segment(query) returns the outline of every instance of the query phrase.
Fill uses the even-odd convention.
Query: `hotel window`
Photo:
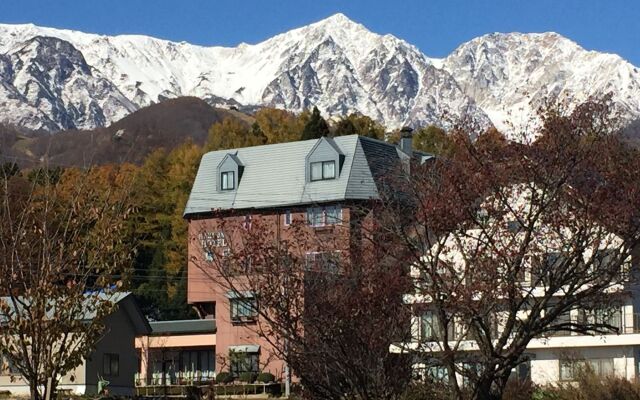
[[[582,309],[578,311],[578,322],[584,324],[605,324],[617,329],[620,333],[624,327],[622,322],[623,318],[621,307],[610,307],[602,306],[591,309]]]
[[[117,377],[119,374],[119,355],[111,353],[105,353],[103,356],[103,374],[106,376]]]
[[[420,320],[420,335],[422,340],[437,340],[441,335],[441,330],[438,318],[433,311],[426,311],[421,315]]]
[[[599,358],[601,359],[571,360],[563,359],[559,360],[559,379],[562,381],[575,381],[579,373],[588,369],[592,371],[596,376],[603,377],[615,375],[614,362],[613,358]]]
[[[284,216],[283,215],[284,221],[284,225],[289,226],[287,225],[291,225],[292,219],[291,211],[290,210],[286,210]]]
[[[222,172],[221,175],[221,189],[224,190],[234,190],[235,188],[235,181],[234,177],[235,175],[234,171],[228,171],[226,172]]]
[[[241,352],[230,352],[230,372],[234,377],[238,377],[242,373],[246,372],[259,373],[259,353],[255,352]]]
[[[310,165],[311,173],[310,180],[313,181],[326,180],[335,179],[336,175],[335,162],[333,159],[332,161],[312,162]]]
[[[258,316],[257,301],[255,297],[243,296],[245,297],[236,297],[230,299],[230,314],[231,320],[235,322],[242,321],[255,321]]]
[[[327,206],[325,207],[312,207],[307,209],[307,221],[309,225],[314,226],[320,226],[340,224],[342,221],[342,208],[339,206]]]
[[[336,273],[339,271],[340,259],[340,251],[326,251],[324,252],[311,252],[306,254],[306,258],[305,262],[307,271],[319,271],[332,273]]]
[[[183,372],[193,372],[198,371],[202,372],[209,371],[215,371],[215,359],[213,350],[184,350],[181,352],[180,363],[180,370]]]

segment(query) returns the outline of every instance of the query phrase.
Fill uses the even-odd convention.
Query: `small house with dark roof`
[[[101,296],[117,305],[114,311],[103,320],[105,331],[90,355],[83,360],[82,364],[62,377],[57,390],[78,395],[98,395],[98,382],[102,379],[108,381],[107,389],[111,395],[130,396],[134,394],[134,378],[139,362],[135,349],[135,337],[148,334],[152,331],[147,320],[138,305],[133,295],[128,292],[119,292],[110,294],[100,293],[95,295]],[[0,371],[0,391],[9,392],[13,396],[29,396],[29,385],[6,359],[2,359],[2,367]],[[81,317],[88,320],[94,319],[95,315],[88,314]]]

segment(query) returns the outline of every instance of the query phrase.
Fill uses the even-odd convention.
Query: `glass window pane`
[[[328,161],[322,163],[323,170],[322,175],[323,179],[334,179],[335,177],[335,161]]]
[[[560,363],[560,380],[572,380],[573,378],[573,366],[571,361],[565,360],[561,360]]]
[[[290,225],[291,223],[291,211],[289,210],[288,209],[285,213],[284,220],[284,224],[286,225]]]
[[[614,366],[613,359],[602,359],[600,365],[600,375],[603,376],[610,376],[614,374]]]
[[[312,181],[317,180],[321,180],[322,178],[322,162],[313,162],[315,163],[311,163],[311,179]]]
[[[108,354],[105,354],[103,357],[103,374],[106,375],[110,375],[110,358]]]
[[[322,208],[310,208],[307,210],[307,214],[308,224],[314,226],[319,226],[324,225],[323,216],[324,213]]]
[[[223,172],[221,175],[221,186],[222,190],[233,190],[235,182],[234,181],[234,173],[233,171],[229,171],[227,172]]]
[[[422,340],[428,340],[433,339],[437,336],[435,335],[436,329],[436,324],[437,322],[435,316],[432,311],[426,311],[422,316]]]
[[[112,376],[118,376],[119,374],[119,359],[118,355],[113,355],[111,359],[111,372]]]
[[[327,207],[326,210],[327,224],[337,224],[341,223],[342,215],[342,210],[340,207],[336,206],[331,206],[333,207]]]

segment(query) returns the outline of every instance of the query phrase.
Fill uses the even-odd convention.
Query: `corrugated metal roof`
[[[216,325],[215,320],[209,319],[200,319],[196,320],[183,320],[149,322],[152,331],[152,335],[173,334],[178,334],[211,333],[216,333]]]
[[[344,163],[337,179],[309,182],[306,178],[305,158],[320,139],[207,152],[203,157],[185,209],[184,215],[203,213],[218,209],[226,210],[231,209],[266,208],[349,200],[365,200],[378,198],[377,178],[389,171],[407,156],[392,144],[356,135],[350,135],[333,138],[329,143],[344,156]],[[233,154],[244,166],[242,178],[236,190],[223,192],[217,190],[218,166],[227,154]]]

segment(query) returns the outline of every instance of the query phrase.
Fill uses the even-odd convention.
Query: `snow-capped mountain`
[[[505,131],[519,129],[531,122],[531,118],[545,99],[566,102],[569,107],[585,101],[591,96],[601,96],[611,92],[616,104],[627,118],[640,117],[640,74],[637,68],[617,55],[585,50],[574,42],[555,33],[530,34],[514,33],[505,34],[495,33],[477,38],[463,44],[443,60],[442,66],[453,75],[460,86],[489,116],[496,127]],[[509,121],[513,126],[506,126],[504,121]]]
[[[184,42],[178,43],[142,36],[102,36],[30,25],[0,25],[0,54],[11,56],[35,37],[58,38],[55,43],[73,53],[84,63],[73,78],[47,82],[47,89],[36,95],[9,73],[0,73],[0,78],[6,89],[2,118],[32,128],[51,130],[72,127],[102,126],[133,110],[168,98],[191,95],[203,98],[224,98],[247,105],[266,105],[297,111],[316,105],[326,116],[341,115],[357,111],[370,116],[390,127],[412,124],[441,123],[443,116],[456,117],[468,115],[483,123],[489,123],[488,118],[460,88],[449,73],[432,65],[431,60],[413,46],[390,35],[378,36],[340,13],[320,22],[276,36],[256,45],[242,44],[234,48],[195,46]],[[101,91],[95,96],[74,95],[63,88],[78,85],[81,78],[87,81],[83,85],[88,88],[102,82]],[[58,61],[52,59],[50,65],[29,66],[23,63],[23,67],[37,70],[48,76],[57,68]],[[11,62],[4,68],[9,71],[17,69]],[[57,98],[56,105],[42,104],[45,97],[50,104]]]
[[[106,36],[27,25],[0,25],[0,119],[28,128],[52,131],[68,128],[89,128],[109,124],[134,110],[165,99],[182,96],[196,96],[218,104],[264,105],[299,111],[316,105],[327,117],[357,112],[371,116],[390,128],[406,125],[447,124],[447,120],[466,116],[486,126],[491,122],[499,126],[507,111],[517,111],[516,118],[527,119],[531,111],[521,90],[525,88],[535,99],[545,95],[567,94],[575,103],[606,89],[617,91],[618,98],[631,115],[640,115],[639,79],[632,66],[617,56],[585,51],[574,43],[555,34],[500,34],[484,36],[464,44],[443,60],[431,59],[409,44],[391,35],[377,35],[339,13],[322,21],[284,33],[255,45],[243,44],[232,48],[199,46],[134,35]]]

